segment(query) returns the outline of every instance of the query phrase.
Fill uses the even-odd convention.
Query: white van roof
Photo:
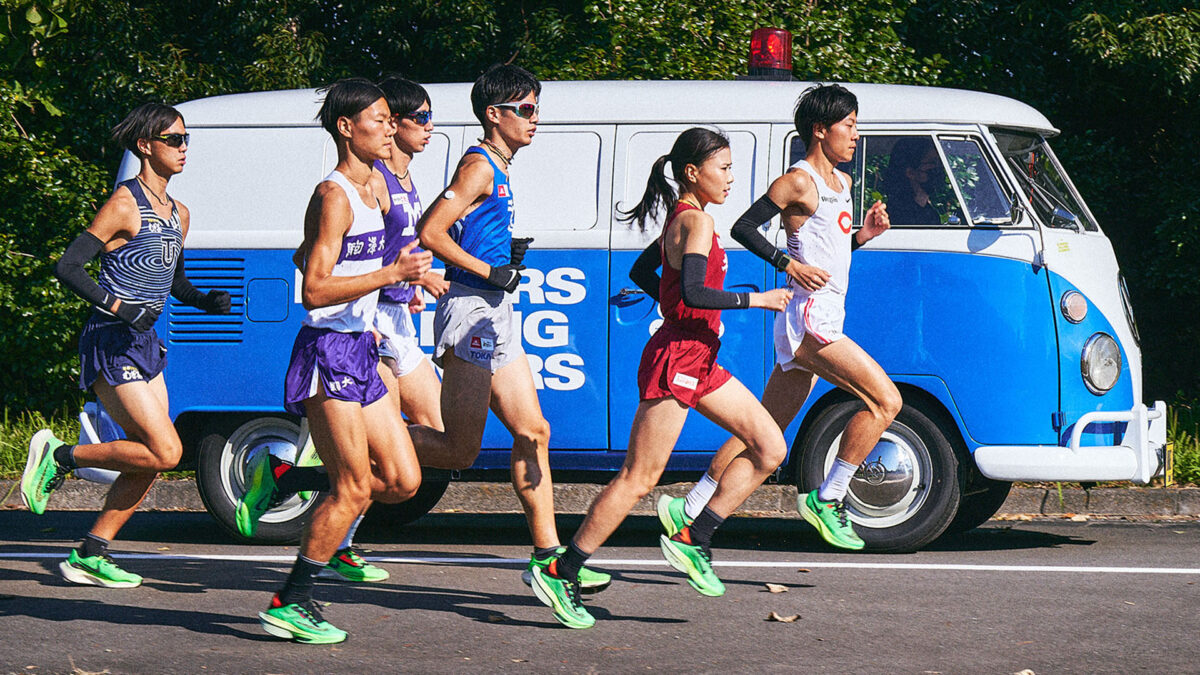
[[[545,124],[666,123],[739,123],[754,122],[791,123],[795,101],[811,83],[762,81],[553,81],[543,83],[540,121]],[[918,86],[871,84],[845,84],[859,99],[860,123],[960,123],[992,125],[1033,130],[1050,136],[1058,133],[1046,117],[1031,106],[1008,97],[965,90]],[[321,98],[316,89],[307,89],[226,95],[190,101],[177,106],[191,127],[315,126]],[[426,84],[435,112],[435,124],[478,124],[470,108],[470,83]]]

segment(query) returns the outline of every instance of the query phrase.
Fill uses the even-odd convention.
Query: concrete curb
[[[1014,488],[998,514],[1060,515],[1067,514],[1121,516],[1200,516],[1200,488],[1131,488],[1097,488],[1087,491],[1077,488],[1066,488],[1061,491],[1051,488]],[[509,483],[453,482],[434,510],[439,513],[516,513],[522,510]],[[204,507],[193,480],[163,480],[155,483],[139,510],[180,511],[203,511]],[[796,518],[796,488],[784,485],[764,485],[754,492],[739,512],[745,515]],[[81,480],[69,480],[51,497],[51,510],[95,511],[100,508],[108,486]],[[583,514],[603,485],[565,483],[554,486],[557,512]],[[659,486],[632,511],[638,515],[652,515],[659,494],[682,496],[691,488],[691,482]],[[0,480],[0,496],[7,495],[0,508],[10,509],[23,508],[17,480]]]

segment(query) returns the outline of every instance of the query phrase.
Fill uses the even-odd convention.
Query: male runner
[[[862,228],[851,236],[852,209],[850,177],[835,167],[852,159],[858,138],[856,96],[838,84],[808,88],[796,105],[795,126],[806,145],[806,156],[781,177],[738,219],[731,232],[734,239],[787,275],[795,293],[786,311],[776,317],[774,335],[777,363],[765,387],[762,403],[782,429],[786,427],[801,409],[818,376],[860,398],[867,407],[851,418],[842,436],[837,459],[819,489],[798,497],[798,510],[832,546],[854,550],[865,547],[848,518],[843,501],[851,479],[903,405],[899,391],[876,362],[842,331],[851,252],[886,231],[891,226],[885,205],[878,201],[867,210]],[[657,514],[669,535],[683,528],[703,510],[728,463],[746,447],[734,436],[715,455],[708,470],[686,498],[661,497]],[[758,227],[780,213],[787,236],[788,254],[778,251],[760,232]]]
[[[158,473],[177,466],[183,446],[169,416],[168,397],[163,372],[166,365],[166,347],[153,327],[169,296],[210,313],[229,313],[231,305],[229,292],[217,290],[202,293],[187,280],[180,259],[190,221],[188,208],[166,194],[167,181],[184,168],[189,137],[182,117],[173,107],[149,102],[132,111],[112,132],[115,140],[141,160],[138,176],[120,184],[89,226],[69,246],[55,267],[55,275],[64,285],[93,305],[80,339],[81,388],[92,391],[126,434],[126,440],[74,446],[65,444],[45,428],[33,436],[21,484],[24,501],[35,514],[43,514],[49,496],[69,472],[80,467],[96,467],[119,471],[95,524],[59,569],[69,582],[116,588],[138,587],[143,578],[119,568],[107,553],[108,546],[145,496]],[[99,284],[93,280],[82,266],[100,254]]]
[[[330,491],[312,513],[299,554],[286,583],[259,617],[267,633],[307,643],[334,643],[346,639],[346,633],[324,620],[311,598],[314,580],[332,557],[352,523],[372,499],[399,502],[412,496],[420,485],[420,469],[398,409],[385,398],[387,390],[378,372],[379,359],[373,327],[379,288],[400,282],[418,280],[429,270],[431,255],[412,252],[415,242],[403,248],[395,262],[384,265],[384,225],[380,205],[384,197],[372,182],[373,162],[390,156],[395,125],[382,91],[369,81],[356,78],[337,82],[328,89],[318,117],[337,145],[338,163],[329,176],[316,187],[306,214],[302,298],[308,312],[295,341],[285,383],[285,409],[307,418],[317,452],[328,472]],[[252,484],[270,483],[268,457],[260,457],[252,467]]]
[[[446,262],[450,289],[438,302],[435,320],[435,360],[443,369],[441,410],[454,412],[454,422],[443,432],[417,426],[411,430],[422,465],[448,469],[470,468],[480,450],[489,406],[512,435],[511,480],[529,523],[535,551],[522,578],[530,584],[534,567],[546,565],[559,548],[548,453],[550,428],[542,413],[514,316],[511,296],[521,280],[521,265],[513,263],[513,197],[507,171],[516,151],[532,142],[537,127],[540,84],[532,74],[514,65],[493,67],[475,81],[471,94],[473,110],[485,130],[479,145],[469,148],[458,165],[451,183],[426,211],[419,226],[421,244]],[[579,577],[583,586],[595,589],[607,585],[611,576],[585,569]]]

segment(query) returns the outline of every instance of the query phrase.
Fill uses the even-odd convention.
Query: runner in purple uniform
[[[163,372],[166,365],[166,347],[153,328],[170,294],[183,303],[211,313],[229,313],[230,293],[214,289],[205,294],[193,287],[184,274],[181,250],[189,225],[189,209],[166,194],[168,180],[184,168],[189,139],[182,116],[170,106],[150,102],[132,111],[113,131],[113,138],[140,159],[141,169],[135,178],[121,182],[87,229],[70,244],[54,270],[62,283],[94,306],[80,337],[81,388],[92,391],[127,435],[125,440],[74,446],[61,443],[48,428],[34,435],[22,481],[22,495],[33,513],[43,513],[50,494],[68,473],[78,467],[97,467],[121,472],[110,488],[99,517],[82,542],[59,567],[64,578],[73,583],[126,589],[140,585],[142,578],[119,568],[106,553],[109,544],[142,500],[159,472],[176,467],[182,452],[182,444],[169,415],[168,397]],[[100,254],[99,284],[92,279],[82,266]]]
[[[390,157],[395,124],[381,89],[367,80],[341,80],[328,89],[318,118],[337,144],[338,164],[317,187],[306,212],[302,301],[308,313],[297,336],[285,382],[285,407],[292,413],[306,416],[318,455],[328,472],[330,491],[312,513],[297,559],[286,582],[259,618],[267,633],[305,643],[332,643],[344,640],[347,634],[323,619],[310,597],[315,578],[333,556],[348,529],[370,500],[397,502],[413,496],[420,484],[420,468],[398,409],[385,399],[387,389],[378,373],[379,359],[373,326],[379,289],[394,283],[421,279],[430,268],[431,254],[412,252],[416,242],[402,248],[395,262],[383,263],[385,237],[378,181],[372,181],[374,160]],[[239,520],[257,520],[274,490],[273,470],[265,456],[252,465],[253,501],[239,504]]]

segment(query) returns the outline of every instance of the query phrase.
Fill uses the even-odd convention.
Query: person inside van
[[[856,97],[841,85],[817,85],[806,90],[796,105],[794,123],[806,146],[806,157],[773,182],[766,193],[739,218],[732,229],[731,237],[790,277],[789,284],[795,293],[786,310],[775,318],[774,337],[777,363],[767,382],[761,401],[782,430],[800,411],[818,376],[861,399],[866,406],[848,421],[836,459],[819,488],[798,497],[798,510],[829,544],[843,549],[860,550],[865,544],[853,529],[843,502],[851,479],[902,407],[900,392],[881,367],[842,331],[851,252],[891,227],[886,206],[878,201],[867,210],[862,227],[852,235],[852,206],[850,177],[835,166],[852,160],[858,138]],[[660,522],[669,534],[698,519],[731,462],[745,450],[744,441],[735,435],[715,455],[707,472],[685,498],[661,497],[657,506]],[[787,253],[777,250],[760,232],[759,227],[780,213],[787,236]]]
[[[733,182],[732,157],[727,136],[709,129],[693,128],[681,133],[669,153],[655,161],[643,198],[625,217],[644,230],[662,206],[671,208],[661,235],[641,254],[630,276],[646,293],[661,303],[664,322],[644,348],[638,374],[640,398],[623,467],[592,503],[585,521],[566,550],[534,573],[533,589],[538,598],[553,609],[556,619],[570,628],[588,628],[596,622],[580,601],[579,571],[585,562],[619,526],[636,503],[656,486],[692,407],[745,442],[744,450],[728,463],[712,498],[695,520],[659,540],[663,555],[674,568],[687,574],[690,586],[705,596],[722,596],[725,587],[712,570],[710,544],[715,530],[787,456],[783,434],[751,392],[716,362],[722,309],[764,308],[779,311],[786,307],[793,291],[778,288],[762,293],[736,293],[722,290],[728,260],[714,229],[714,219],[703,210],[709,204],[723,204]],[[679,189],[678,196],[664,174],[668,162]]]
[[[415,240],[402,248],[394,262],[384,263],[384,225],[381,204],[388,194],[373,169],[374,161],[391,157],[395,124],[383,91],[367,80],[357,78],[338,81],[327,90],[318,118],[337,146],[338,164],[315,190],[306,213],[302,297],[307,313],[295,340],[285,380],[285,409],[307,419],[317,453],[328,471],[329,493],[315,508],[307,526],[298,557],[282,589],[273,596],[268,609],[258,615],[267,633],[305,643],[329,644],[345,640],[347,633],[324,620],[311,598],[314,581],[334,555],[350,527],[372,499],[397,503],[411,497],[418,490],[422,474],[396,402],[387,399],[387,389],[379,373],[379,355],[373,330],[380,287],[420,280],[430,270],[431,253],[415,251]],[[238,529],[256,521],[283,489],[277,484],[294,471],[283,472],[276,481],[278,467],[271,454],[263,453],[252,460],[246,495],[238,507]]]
[[[883,178],[881,187],[887,201],[887,212],[891,223],[898,225],[939,225],[943,223],[942,215],[933,201],[933,193],[938,177],[947,189],[948,187],[940,158],[932,140],[926,136],[906,136],[898,139],[893,146]]]
[[[168,196],[168,180],[184,169],[189,138],[183,118],[174,108],[158,103],[146,103],[135,109],[112,130],[113,139],[140,159],[140,170],[134,178],[120,183],[86,230],[69,245],[54,269],[60,282],[93,306],[80,336],[81,389],[93,391],[111,417],[125,432],[127,439],[95,444],[69,445],[57,439],[49,428],[38,431],[32,438],[21,482],[22,499],[34,514],[43,514],[50,495],[70,472],[80,467],[96,467],[121,472],[109,489],[101,513],[80,544],[59,566],[62,576],[71,583],[126,589],[140,585],[143,577],[121,569],[106,552],[109,545],[143,499],[159,472],[174,469],[182,456],[182,443],[170,418],[165,378],[166,348],[153,326],[171,294],[182,303],[213,314],[228,314],[231,307],[230,293],[221,290],[199,291],[186,278],[181,260],[191,215],[185,205]],[[99,283],[91,278],[83,265],[100,255]]]
[[[421,244],[445,262],[450,289],[438,300],[434,323],[434,361],[443,368],[441,409],[454,412],[454,423],[444,431],[418,425],[411,429],[422,465],[447,469],[466,469],[473,464],[480,451],[489,407],[512,435],[511,479],[528,521],[535,550],[522,578],[531,580],[534,569],[547,563],[560,547],[555,520],[549,453],[550,425],[544,418],[513,310],[513,295],[521,280],[522,265],[512,257],[524,251],[513,239],[513,196],[508,173],[517,151],[533,142],[537,127],[541,84],[531,73],[515,65],[500,65],[488,70],[475,81],[471,91],[472,108],[483,128],[483,137],[464,154],[449,185],[425,212],[418,227]],[[597,589],[608,585],[611,576],[585,569],[586,585]]]

